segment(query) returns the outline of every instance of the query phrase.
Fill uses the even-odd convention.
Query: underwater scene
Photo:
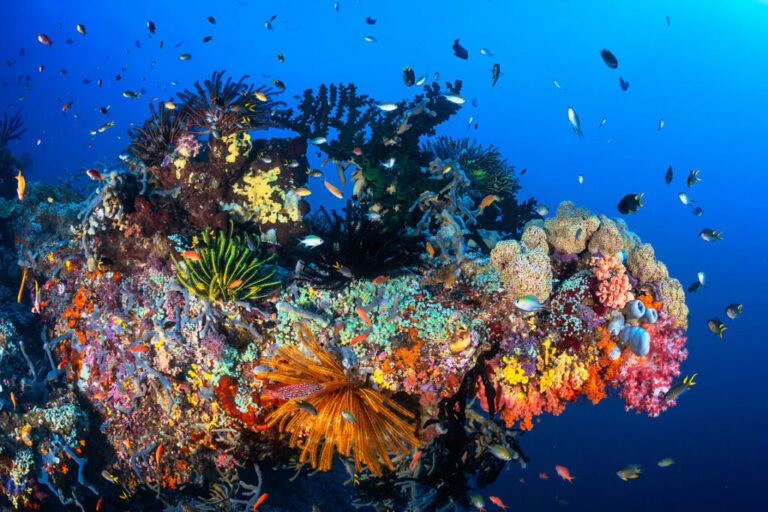
[[[768,1],[402,0],[32,1],[3,4],[0,74],[0,511],[371,512],[766,510],[762,490],[768,464],[765,324],[768,240],[766,217]]]

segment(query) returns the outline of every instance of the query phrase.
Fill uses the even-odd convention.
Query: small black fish
[[[473,98],[471,101],[471,103],[473,107],[477,107],[478,105],[478,104],[477,100]]]
[[[523,175],[527,172],[527,168],[526,168],[524,169],[520,172],[521,177]]]
[[[97,83],[98,87],[102,87],[103,82],[101,78],[99,79],[98,79]]]
[[[164,41],[161,40],[159,45],[160,49],[162,49],[164,45]]]
[[[666,22],[669,27],[670,25],[670,17],[668,16],[666,16]]]
[[[277,53],[276,55],[279,61],[279,62],[284,63],[285,61],[284,55],[280,53]]]
[[[147,24],[148,29],[151,34],[155,34],[156,32],[156,26],[154,22],[150,21],[148,21]]]
[[[701,282],[697,280],[688,287],[688,292],[692,293],[697,291],[702,287]]]
[[[269,20],[270,22],[275,20],[277,16],[277,14],[274,14]]]
[[[700,207],[696,207],[692,209],[692,213],[696,216],[699,217],[703,215],[703,209]]]
[[[498,79],[500,75],[500,64],[496,62],[493,66],[492,71],[492,83],[491,87],[495,86]]]
[[[203,40],[204,43],[210,42],[213,38],[212,36],[206,36]]]
[[[375,24],[377,20],[374,19],[370,17],[366,17],[366,23],[370,25],[374,25]]]
[[[415,75],[414,71],[411,67],[407,67],[403,69],[403,78],[405,85],[410,87],[410,86],[414,85],[415,81]]]
[[[140,49],[141,47],[140,41],[136,39],[134,43],[136,47]]]
[[[641,202],[644,192],[639,194],[628,194],[622,198],[618,205],[618,209],[620,213],[625,214],[637,212],[639,208],[643,206]]]
[[[83,84],[87,84],[86,85],[91,83],[91,80],[88,78],[84,78],[82,81]]]
[[[673,170],[671,166],[672,165],[670,165],[667,170],[665,176],[665,182],[666,184],[670,184],[673,180]]]
[[[179,48],[184,42],[185,41],[181,41],[175,45],[174,48]]]
[[[67,44],[73,44],[74,41],[70,38],[67,38],[65,42]]]
[[[607,66],[613,69],[617,68],[618,62],[615,56],[607,49],[603,49],[600,54],[603,60]]]
[[[460,39],[456,39],[453,44],[452,48],[454,52],[454,55],[462,59],[467,60],[469,55],[467,50],[459,43]]]
[[[284,83],[281,80],[275,79],[271,82],[281,91],[285,91],[286,87]]]
[[[20,48],[19,52],[19,56],[23,56],[25,54],[25,50],[22,46],[22,48]]]
[[[208,22],[212,24],[216,24],[216,21],[214,17],[213,16],[209,16],[206,18]]]
[[[700,170],[692,170],[689,174],[689,175],[686,182],[688,187],[691,188],[697,182],[702,180],[698,177]]]
[[[174,321],[165,321],[163,325],[163,330],[167,330],[171,328],[176,326],[176,322]]]
[[[623,91],[626,91],[629,87],[629,83],[625,81],[622,77],[618,77],[620,78],[620,86]]]
[[[476,131],[478,128],[478,123],[475,123],[474,128]]]
[[[120,74],[117,74],[115,78],[116,81],[120,81],[121,79],[122,78]]]
[[[97,110],[101,113],[106,115],[108,112],[109,108],[107,107],[101,107]]]
[[[304,411],[313,416],[317,416],[317,411],[315,407],[310,403],[304,400],[297,400],[295,404],[299,407],[298,408]]]

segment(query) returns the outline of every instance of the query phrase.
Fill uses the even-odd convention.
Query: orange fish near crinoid
[[[566,480],[570,483],[572,483],[572,481],[575,477],[572,476],[568,468],[564,466],[556,465],[558,466],[555,466],[557,474],[564,480]]]

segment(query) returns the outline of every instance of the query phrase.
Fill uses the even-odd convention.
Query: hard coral
[[[561,203],[558,207],[556,216],[545,220],[544,226],[549,244],[556,250],[563,254],[577,254],[585,250],[588,241],[601,225],[597,216],[585,208],[580,208],[568,201]]]
[[[673,319],[673,325],[676,327],[687,328],[688,324],[689,309],[685,302],[685,295],[683,287],[677,279],[667,277],[661,280],[658,284],[658,299],[664,306],[667,312]]]
[[[588,247],[590,253],[606,256],[614,256],[623,249],[624,243],[622,236],[616,223],[612,220],[605,216],[601,215],[598,218],[600,223],[599,227],[589,240]]]
[[[611,308],[620,309],[629,301],[634,300],[634,296],[631,291],[631,286],[624,266],[612,256],[591,258],[592,269],[598,281],[598,287],[596,291],[596,295],[604,306]]]
[[[352,451],[357,471],[361,471],[363,463],[376,475],[382,475],[382,464],[393,470],[390,453],[408,452],[411,446],[420,446],[413,427],[405,419],[413,419],[413,414],[382,394],[367,386],[363,380],[349,375],[342,364],[326,349],[318,344],[307,328],[300,325],[298,329],[299,346],[291,345],[278,348],[275,358],[264,362],[276,370],[260,374],[262,378],[288,385],[312,383],[322,386],[321,390],[302,399],[315,409],[316,416],[293,400],[286,402],[267,417],[269,425],[279,424],[280,430],[291,433],[290,443],[292,447],[302,444],[301,462],[309,458],[311,465],[323,471],[331,469],[334,450],[348,457]]]
[[[490,259],[491,263],[501,274],[510,298],[515,299],[528,295],[534,295],[542,303],[548,299],[552,290],[552,271],[548,254],[540,246],[530,250],[525,244],[512,240],[499,242],[491,252]]]
[[[642,283],[658,283],[663,279],[668,278],[668,270],[664,264],[656,260],[654,250],[651,244],[646,243],[636,246],[628,255],[626,264],[627,268],[632,276]]]

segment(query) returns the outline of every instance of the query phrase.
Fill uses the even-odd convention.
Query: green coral
[[[220,230],[213,236],[208,228],[202,234],[202,244],[195,249],[197,256],[186,253],[182,264],[174,259],[177,270],[177,280],[193,294],[214,301],[239,301],[263,298],[271,293],[278,281],[269,281],[276,269],[267,267],[267,263],[272,259],[274,255],[261,259],[258,244],[258,238],[254,239],[257,246],[255,251],[251,251],[239,236],[233,235],[233,223],[230,222],[229,231]]]

